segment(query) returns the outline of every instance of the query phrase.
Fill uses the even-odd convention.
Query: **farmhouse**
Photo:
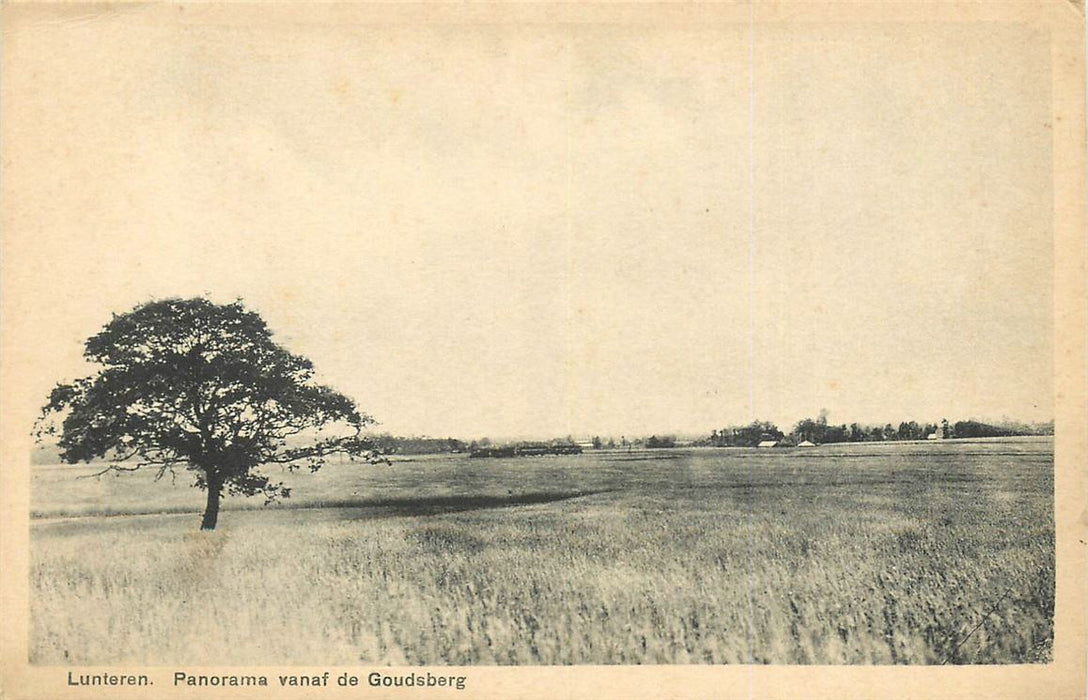
[[[808,440],[803,440],[802,442],[798,443],[797,447],[815,447],[814,443]]]
[[[775,440],[764,440],[758,443],[758,448],[770,448],[774,447],[779,443]]]

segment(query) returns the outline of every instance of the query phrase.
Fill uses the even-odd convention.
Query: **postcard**
[[[1084,5],[1074,1],[997,3],[5,3],[0,81],[0,540],[3,559],[0,694],[8,698],[1076,698],[1085,696],[1086,330]]]

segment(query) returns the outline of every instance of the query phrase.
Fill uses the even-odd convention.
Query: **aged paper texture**
[[[0,89],[0,613],[0,696],[7,698],[459,697],[488,698],[1034,698],[1085,697],[1086,387],[1084,16],[1080,2],[1029,2],[4,4]]]

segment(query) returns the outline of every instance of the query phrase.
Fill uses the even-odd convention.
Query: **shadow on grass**
[[[380,516],[394,517],[407,516],[424,516],[486,509],[505,508],[563,501],[613,491],[608,490],[583,490],[560,492],[534,492],[499,496],[477,495],[450,495],[442,496],[326,501],[307,503],[301,508],[346,509],[358,510],[361,518]]]
[[[259,503],[239,503],[221,510],[222,514],[260,511],[264,512],[312,510],[334,512],[352,511],[345,519],[363,519],[436,515],[486,509],[505,508],[556,502],[610,492],[615,489],[550,492],[510,493],[506,495],[450,495],[413,497],[336,499],[297,501],[285,500],[271,506],[263,506]],[[91,518],[117,518],[166,515],[192,515],[202,513],[202,508],[174,507],[158,510],[137,510],[123,511],[103,509],[99,510],[57,512],[31,512],[31,522],[44,524]]]

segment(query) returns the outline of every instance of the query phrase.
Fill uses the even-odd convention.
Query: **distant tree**
[[[826,435],[826,442],[831,443],[838,443],[847,442],[849,437],[847,426],[842,424],[834,427],[829,426]]]
[[[594,436],[592,439],[592,444],[593,448],[597,450],[602,449],[603,445],[601,438],[598,436]]]
[[[645,441],[645,446],[650,449],[665,448],[670,448],[675,447],[675,438],[672,436],[665,436],[660,438],[655,435],[653,435]]]
[[[374,441],[361,435],[361,429],[374,420],[358,411],[352,399],[315,382],[312,362],[277,345],[263,320],[238,302],[220,306],[201,298],[152,301],[114,318],[85,344],[84,358],[99,368],[93,375],[54,388],[37,426],[37,437],[59,434],[60,456],[68,463],[105,459],[109,463],[100,473],[156,469],[156,480],[180,467],[193,473],[195,486],[208,492],[201,530],[216,528],[222,492],[247,496],[263,494],[267,503],[290,495],[289,489],[259,473],[261,465],[280,464],[292,471],[303,465],[316,472],[330,455],[342,454],[374,461],[381,459]]]
[[[941,433],[942,437],[947,439],[953,437],[953,433],[951,428],[947,419],[942,419],[941,424]]]
[[[967,421],[959,421],[954,424],[952,428],[953,433],[956,437],[965,438],[996,437],[1002,437],[1016,434],[1019,432],[1013,430],[983,423],[976,421],[969,420]]]
[[[782,439],[784,435],[775,424],[756,420],[746,426],[732,430],[730,443],[734,446],[754,447],[763,441],[772,440],[777,441]]]
[[[805,418],[795,424],[790,434],[794,436],[800,441],[806,441],[816,442],[815,437],[815,421],[809,418]]]
[[[805,440],[818,444],[829,442],[827,435],[828,430],[825,412],[821,412],[821,416],[815,420],[808,418],[799,421],[794,427],[791,434],[796,442],[806,441]]]
[[[1043,422],[1027,425],[1019,424],[1018,430],[1021,430],[1022,434],[1037,435],[1054,435],[1054,422],[1052,419],[1051,421]]]
[[[898,431],[898,438],[901,440],[913,440],[924,439],[925,435],[922,434],[922,429],[917,422],[913,421],[901,422]]]

